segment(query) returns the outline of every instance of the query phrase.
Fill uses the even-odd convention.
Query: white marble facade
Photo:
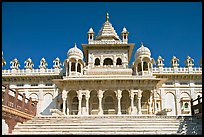
[[[76,44],[67,52],[67,57],[63,63],[57,57],[53,62],[54,64],[52,69],[47,68],[47,63],[44,57],[40,62],[39,69],[33,69],[34,65],[30,57],[25,63],[25,69],[19,69],[20,64],[16,58],[11,61],[11,70],[6,70],[2,68],[2,84],[10,84],[10,88],[18,88],[20,93],[25,93],[27,97],[31,97],[38,101],[37,110],[37,115],[51,115],[51,112],[61,115],[155,115],[165,112],[169,115],[191,115],[190,100],[202,95],[202,62],[199,67],[193,67],[193,59],[188,56],[185,62],[186,67],[179,67],[179,59],[173,56],[171,61],[172,67],[164,67],[164,59],[160,56],[155,61],[151,56],[151,51],[142,43],[134,55],[135,59],[133,62],[129,62],[135,45],[132,43],[128,43],[128,36],[129,32],[124,27],[121,33],[121,39],[118,35],[109,20],[109,15],[107,14],[105,22],[96,37],[92,27],[88,32],[88,44],[82,44],[83,52],[78,48]],[[2,66],[6,65],[6,59],[4,59],[2,54]],[[60,67],[64,64],[63,68]]]

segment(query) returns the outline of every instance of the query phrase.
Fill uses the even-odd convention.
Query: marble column
[[[118,106],[118,113],[116,114],[121,115],[121,102],[122,92],[123,91],[119,90],[117,92]]]
[[[157,100],[156,99],[156,93],[157,95],[156,90],[155,88],[153,91],[153,98],[154,102],[153,100],[154,104],[154,114],[157,114],[157,108],[156,104]]]
[[[67,91],[65,90],[63,90],[62,93],[63,107],[63,112],[65,116],[66,114],[65,109],[66,111],[66,103],[67,95]]]
[[[98,91],[99,107],[99,110],[98,115],[103,115],[102,102],[103,95],[103,91],[101,90]]]
[[[89,114],[89,97],[90,99],[89,90],[86,94],[86,110],[88,116]]]
[[[141,109],[141,105],[142,91],[140,90],[138,90],[138,113],[139,115],[142,114]]]
[[[69,115],[69,102],[68,98],[66,102],[67,104],[67,115]]]
[[[80,91],[78,91],[78,99],[79,103],[78,108],[78,115],[81,115],[81,106],[82,96]]]
[[[134,93],[130,93],[131,105],[131,115],[135,114],[134,113]]]
[[[148,75],[150,75],[150,62],[148,62]]]
[[[77,75],[77,70],[78,62],[77,60],[75,63],[75,72]]]
[[[138,75],[138,73],[137,66],[135,67],[136,75]]]
[[[138,114],[142,114],[141,111],[141,97],[138,97]]]
[[[149,106],[149,114],[152,114],[152,93],[150,93]]]
[[[71,61],[69,61],[69,77],[71,74]]]

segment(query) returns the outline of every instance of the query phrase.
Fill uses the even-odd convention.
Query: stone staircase
[[[71,115],[73,116],[44,116],[34,117],[33,119],[23,123],[24,124],[18,124],[13,130],[12,134],[17,135],[32,135],[36,134],[53,135],[60,135],[64,134],[69,135],[139,135],[143,134],[150,135],[155,135],[168,134],[172,135],[185,134],[202,134],[202,125],[198,125],[196,120],[192,121],[190,118],[186,120],[185,118],[181,117],[180,119],[175,116],[135,116],[123,115],[119,116],[113,115],[93,116],[95,115],[87,116],[77,116]],[[196,126],[196,129],[192,128]],[[188,122],[184,122],[185,120]]]

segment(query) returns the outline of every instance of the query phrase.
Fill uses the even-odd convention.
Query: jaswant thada
[[[36,117],[41,117],[49,115],[49,117],[53,116],[57,117],[76,116],[82,117],[93,116],[156,116],[165,112],[167,116],[191,116],[191,99],[195,99],[199,96],[202,96],[202,61],[197,61],[201,67],[194,67],[194,61],[191,57],[187,56],[184,63],[186,67],[179,67],[179,59],[174,56],[167,63],[171,62],[172,67],[164,67],[164,59],[160,56],[156,59],[151,58],[151,51],[141,42],[135,54],[132,52],[135,44],[128,42],[128,31],[124,26],[120,38],[111,24],[107,13],[105,24],[104,22],[96,37],[93,28],[88,29],[88,44],[82,44],[83,52],[79,49],[77,43],[73,44],[73,48],[69,49],[67,53],[67,58],[62,62],[57,57],[53,62],[53,68],[47,68],[47,63],[44,57],[40,61],[39,69],[34,69],[32,59],[28,58],[24,63],[26,69],[19,69],[20,64],[16,58],[10,62],[10,70],[6,70],[2,68],[2,84],[8,84],[11,89],[18,89],[20,93],[25,93],[26,97],[32,97],[32,99],[37,101],[37,113]],[[6,57],[2,57],[2,66],[6,65]],[[134,61],[130,62],[131,56],[134,56]]]

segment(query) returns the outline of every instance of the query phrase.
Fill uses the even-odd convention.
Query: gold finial
[[[109,14],[107,12],[106,17],[106,21],[110,20],[109,19]]]

